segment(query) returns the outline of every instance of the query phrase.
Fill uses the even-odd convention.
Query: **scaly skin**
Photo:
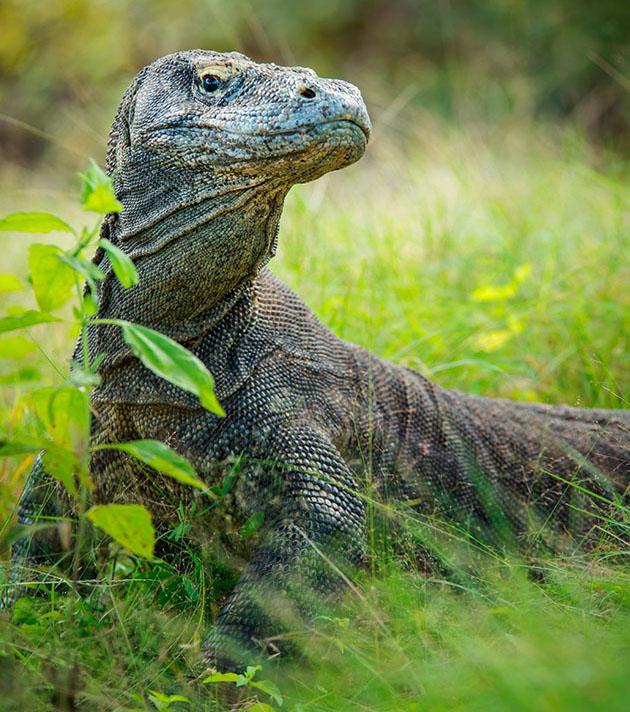
[[[134,259],[141,283],[129,291],[118,284],[104,253],[95,258],[107,276],[100,289],[99,317],[128,319],[164,332],[193,350],[215,375],[217,394],[228,416],[220,418],[203,410],[192,396],[150,374],[131,354],[114,327],[91,327],[89,337],[90,354],[105,354],[100,370],[104,383],[94,392],[94,443],[146,438],[161,439],[190,459],[208,485],[220,484],[237,457],[240,471],[226,520],[241,523],[258,510],[265,513],[264,525],[236,587],[224,605],[204,647],[207,662],[230,668],[251,660],[252,650],[281,630],[276,611],[288,606],[309,613],[309,595],[325,596],[343,589],[338,567],[361,566],[365,556],[365,486],[386,499],[414,502],[415,509],[466,522],[477,534],[490,537],[497,507],[517,539],[525,540],[533,514],[552,519],[556,529],[581,539],[594,521],[572,516],[578,491],[559,479],[579,483],[607,498],[627,488],[630,468],[629,413],[536,405],[478,398],[439,388],[411,370],[383,362],[361,348],[338,339],[264,266],[273,254],[284,197],[291,186],[353,163],[363,154],[369,134],[369,119],[358,89],[342,81],[318,78],[311,70],[258,64],[239,54],[188,51],[162,58],[140,72],[125,94],[111,131],[107,162],[123,211],[106,219],[102,232]],[[92,469],[97,502],[141,502],[150,509],[161,532],[173,524],[180,501],[189,506],[195,494],[117,452],[100,450],[93,456]],[[32,493],[52,489],[45,473],[36,468],[22,501],[22,517],[53,510]],[[16,548],[16,563],[37,563],[45,547],[36,541]],[[200,539],[210,538],[210,518],[194,530]],[[217,90],[204,92],[202,76],[216,76]]]

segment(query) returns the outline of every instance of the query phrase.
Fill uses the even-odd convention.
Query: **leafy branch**
[[[87,252],[98,245],[105,253],[116,278],[125,289],[133,289],[140,281],[134,263],[124,251],[107,239],[99,237],[100,225],[105,214],[121,210],[122,206],[115,197],[109,177],[92,160],[82,178],[80,201],[85,211],[96,213],[99,217],[92,226],[76,229],[60,217],[47,212],[18,212],[0,219],[0,231],[42,234],[60,232],[74,237],[74,243],[67,249],[51,243],[33,243],[28,252],[29,280],[38,309],[11,308],[0,320],[0,333],[20,330],[69,319],[56,314],[75,296],[71,322],[77,327],[82,355],[82,363],[73,363],[62,384],[35,389],[30,395],[30,405],[37,415],[41,429],[36,435],[25,434],[18,437],[0,437],[0,456],[14,456],[42,452],[43,463],[47,472],[61,483],[71,496],[86,503],[88,494],[94,487],[89,471],[91,454],[98,450],[111,449],[120,451],[184,485],[193,487],[213,497],[217,497],[198,477],[190,461],[155,439],[90,446],[91,423],[90,394],[100,383],[98,368],[103,356],[97,355],[91,359],[88,347],[88,328],[92,325],[109,325],[118,327],[135,356],[152,372],[196,396],[204,408],[218,416],[226,415],[215,395],[213,378],[201,360],[183,346],[157,331],[127,321],[98,318],[98,283],[105,279],[105,272],[88,258]],[[141,504],[104,504],[90,507],[79,506],[80,530],[86,518],[132,553],[151,560],[153,555],[155,535],[150,512]],[[0,286],[5,291],[15,291],[22,288],[20,281],[3,274]],[[89,286],[84,293],[83,282]]]

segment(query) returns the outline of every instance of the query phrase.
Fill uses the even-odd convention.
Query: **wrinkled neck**
[[[253,282],[257,273],[274,253],[285,190],[262,183],[241,185],[227,181],[215,181],[181,180],[177,196],[170,190],[167,203],[162,182],[156,176],[144,192],[117,190],[124,207],[113,229],[112,240],[132,258],[139,275],[139,284],[127,290],[118,283],[109,265],[105,265],[106,278],[102,286],[99,316],[124,319],[149,326],[180,340],[205,330],[220,319],[239,297],[240,292]]]

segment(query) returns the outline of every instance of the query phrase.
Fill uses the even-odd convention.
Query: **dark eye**
[[[219,77],[215,75],[211,74],[204,74],[201,78],[201,85],[204,91],[208,93],[215,92],[221,85],[221,81]]]

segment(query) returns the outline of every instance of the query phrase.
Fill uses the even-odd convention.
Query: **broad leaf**
[[[50,442],[46,445],[43,457],[45,468],[52,476],[61,481],[72,494],[75,490],[75,476],[79,476],[84,485],[91,489],[92,483],[87,472],[86,462],[90,429],[89,397],[84,390],[71,386],[63,386],[59,388],[47,387],[33,392],[32,397],[36,412],[45,427]]]
[[[98,309],[98,304],[91,291],[87,291],[83,296],[82,307],[82,311],[85,316],[91,316],[95,315]]]
[[[79,256],[75,256],[67,254],[63,254],[59,258],[73,270],[82,276],[88,284],[93,295],[97,293],[96,286],[96,282],[104,280],[105,276],[98,266],[91,261]]]
[[[67,491],[74,497],[77,493],[75,475],[79,473],[80,469],[80,463],[71,451],[48,444],[42,456],[42,463],[47,474],[53,477],[63,484]]]
[[[269,680],[253,680],[248,684],[264,692],[274,699],[274,700],[279,706],[283,706],[283,698],[277,685],[273,682]]]
[[[122,329],[124,339],[144,365],[158,375],[177,386],[196,395],[205,409],[220,416],[225,414],[214,393],[214,382],[212,376],[203,363],[190,351],[168,337],[156,331],[132,323],[116,320]]]
[[[72,452],[60,446],[51,440],[33,438],[24,440],[0,441],[0,456],[10,456],[40,453],[43,449],[42,458],[42,463],[47,473],[61,482],[71,495],[76,494],[75,475],[79,470],[80,464]]]
[[[138,505],[110,504],[106,505],[95,505],[88,510],[87,517],[98,527],[104,531],[117,542],[129,551],[147,559],[152,559],[155,545],[155,530],[152,523],[151,515],[145,507]]]
[[[172,695],[164,694],[154,690],[149,690],[149,698],[159,712],[167,712],[171,709],[170,705],[177,702],[188,704],[191,704],[190,700],[182,695],[174,694]]]
[[[206,484],[197,478],[195,471],[188,460],[171,449],[162,442],[155,440],[137,440],[129,442],[100,446],[101,449],[114,449],[122,451],[138,459],[158,471],[171,477],[181,483],[195,487],[201,490],[207,489]]]
[[[0,358],[4,359],[19,360],[23,359],[37,348],[35,344],[31,340],[19,335],[5,337],[0,340]]]
[[[21,440],[7,441],[0,440],[0,456],[10,456],[34,453],[38,453],[43,448],[43,442],[36,440],[23,441]]]
[[[238,677],[240,678],[237,684],[237,687],[247,683],[254,678],[258,671],[262,670],[262,666],[259,664],[257,665],[250,665],[246,667],[246,672]]]
[[[86,173],[80,176],[83,180],[81,194],[81,202],[84,210],[103,214],[110,212],[119,212],[123,206],[115,197],[109,176],[92,160],[90,160]]]
[[[24,287],[20,281],[14,274],[5,273],[0,275],[0,292],[4,293],[8,292],[19,291]]]
[[[213,684],[225,682],[231,682],[236,683],[242,676],[236,673],[231,672],[225,673],[216,672],[210,675],[203,680],[203,684]]]
[[[99,184],[94,187],[89,196],[83,204],[84,210],[104,214],[110,212],[119,212],[123,206],[115,197],[113,191],[110,186]]]
[[[0,230],[9,231],[35,233],[46,233],[54,231],[62,231],[74,234],[73,229],[64,221],[58,217],[52,214],[44,212],[17,212],[0,219]]]
[[[0,384],[5,384],[18,385],[29,381],[33,381],[41,379],[41,373],[38,369],[31,367],[22,367],[0,375]],[[0,344],[0,351],[2,348],[3,344]]]
[[[63,252],[59,247],[53,245],[35,244],[29,248],[28,259],[33,287],[38,304],[43,311],[53,311],[59,308],[69,300],[76,283],[76,277],[73,269],[61,259]]]
[[[33,326],[38,324],[59,321],[59,319],[48,313],[34,310],[28,310],[18,314],[0,318],[0,333],[2,333]]]
[[[85,451],[89,435],[90,421],[89,398],[85,390],[72,386],[63,386],[58,388],[52,387],[42,388],[32,393],[33,401],[37,414],[44,425],[50,438],[59,446],[75,452]]]
[[[104,238],[99,240],[98,244],[102,247],[108,256],[115,274],[122,286],[126,288],[130,288],[138,283],[139,279],[134,263],[127,254],[108,240]]]

